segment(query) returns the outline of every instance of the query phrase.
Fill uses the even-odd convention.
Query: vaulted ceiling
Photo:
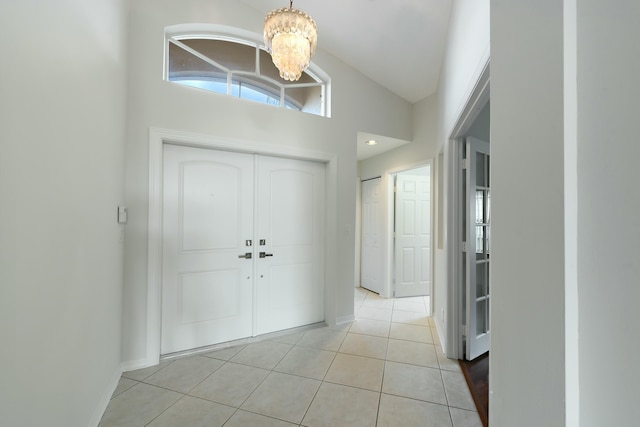
[[[293,7],[304,11],[313,17],[318,26],[318,47],[328,52],[387,89],[411,103],[416,103],[437,91],[444,52],[451,8],[453,0],[294,0]],[[361,133],[358,137],[358,160],[374,156],[408,142],[382,136]],[[238,0],[266,15],[271,10],[290,6],[288,0]],[[380,144],[370,147],[364,145],[364,141],[372,138],[378,140]]]
[[[295,0],[293,6],[310,14],[317,22],[319,35],[318,46],[340,59],[384,87],[412,103],[414,103],[436,92],[444,50],[452,0]],[[266,15],[270,10],[289,6],[288,0],[239,0]]]

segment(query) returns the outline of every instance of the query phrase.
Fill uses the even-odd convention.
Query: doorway
[[[445,350],[447,357],[460,360],[460,365],[471,392],[483,425],[487,426],[489,393],[488,382],[490,359],[491,304],[490,285],[490,226],[491,222],[490,199],[490,94],[489,63],[488,61],[450,137],[447,155],[448,180],[447,209],[450,219],[447,223],[447,274],[449,278],[447,287],[446,340]]]
[[[360,204],[361,208],[360,231],[360,286],[376,293],[383,297],[403,297],[426,296],[431,295],[432,275],[432,208],[431,197],[432,191],[431,162],[411,168],[385,172],[382,176],[378,176],[360,181]]]
[[[324,269],[324,165],[316,162],[164,144],[163,189],[162,331],[161,354],[169,354],[323,321]]]

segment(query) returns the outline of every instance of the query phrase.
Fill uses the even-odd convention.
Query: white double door
[[[318,322],[324,320],[324,229],[324,164],[312,162],[165,144],[163,178],[163,265],[161,354],[167,354]]]

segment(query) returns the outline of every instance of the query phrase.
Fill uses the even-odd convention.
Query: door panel
[[[466,174],[466,195],[467,209],[465,213],[466,244],[467,250],[464,258],[466,263],[465,269],[466,281],[466,320],[468,324],[466,334],[466,359],[471,360],[489,351],[490,341],[490,292],[489,279],[490,245],[490,144],[474,138],[468,138],[466,142],[466,156],[469,169]]]
[[[180,188],[183,193],[180,198],[179,219],[182,251],[217,250],[235,248],[237,243],[237,234],[240,206],[238,202],[239,192],[239,175],[242,171],[235,166],[219,164],[191,162],[182,164],[179,172],[182,183]],[[222,209],[221,203],[225,203],[227,209]],[[219,227],[225,223],[228,227]]]
[[[361,226],[362,230],[361,243],[361,286],[379,294],[383,292],[383,265],[384,259],[382,249],[382,237],[384,229],[382,214],[382,189],[381,178],[376,178],[362,182],[362,222]]]
[[[245,239],[253,239],[253,161],[252,156],[194,148],[164,145],[163,207],[163,266],[161,355],[250,336],[252,332],[252,260],[237,257],[253,248],[245,247]]]
[[[395,297],[403,297],[429,295],[431,283],[431,246],[430,183],[429,168],[424,174],[414,174],[406,173],[398,174],[396,179],[395,226]]]
[[[318,322],[324,320],[324,208],[324,165],[314,162],[268,157],[258,157],[257,178],[257,225],[256,242],[266,244],[257,246],[258,255],[255,262],[257,275],[256,288],[256,333],[261,334]],[[265,257],[261,258],[258,252],[265,252]]]

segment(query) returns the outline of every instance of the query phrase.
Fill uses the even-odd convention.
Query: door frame
[[[463,289],[466,285],[465,279],[461,273],[461,264],[462,238],[459,226],[464,219],[464,213],[462,209],[462,198],[466,196],[461,193],[462,166],[461,162],[462,148],[466,134],[490,98],[490,60],[487,60],[478,80],[449,138],[447,157],[447,201],[446,211],[451,219],[446,222],[447,272],[446,335],[445,353],[448,358],[459,359],[464,359],[463,331],[462,322],[464,312]]]
[[[435,205],[433,196],[434,192],[434,176],[433,159],[428,159],[423,161],[395,169],[387,170],[383,175],[386,180],[386,188],[384,181],[382,184],[386,189],[387,193],[385,215],[386,213],[386,226],[383,251],[385,254],[384,274],[385,280],[385,294],[380,296],[389,298],[393,298],[395,289],[394,285],[395,253],[394,231],[395,223],[395,194],[394,190],[395,180],[395,176],[400,173],[427,166],[429,166],[430,186],[431,233],[430,238],[431,251],[430,290],[429,295],[433,297],[435,250],[433,249],[434,239],[434,211]],[[434,298],[430,299],[431,305],[430,310],[433,311]]]
[[[238,140],[152,127],[149,131],[149,179],[148,230],[147,295],[146,367],[159,364],[161,350],[161,320],[162,310],[161,305],[162,283],[162,245],[163,237],[162,224],[163,190],[162,186],[163,174],[163,145],[168,144],[253,154],[257,154],[294,159],[320,162],[325,164],[325,191],[326,195],[324,208],[325,218],[331,218],[330,213],[335,209],[338,189],[337,176],[337,156],[333,154],[289,147],[267,145],[259,142]],[[326,249],[336,246],[337,225],[335,221],[325,221],[324,312],[325,322],[332,323],[343,320],[336,319],[335,304],[331,304],[335,294],[334,289],[336,281],[334,272],[337,268],[337,260],[334,252]]]

